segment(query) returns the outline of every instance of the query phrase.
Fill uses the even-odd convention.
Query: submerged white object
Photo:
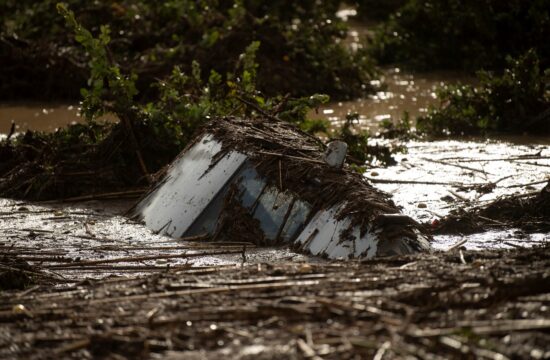
[[[185,151],[170,165],[165,176],[133,209],[133,215],[154,231],[176,238],[203,235],[219,236],[227,213],[235,210],[235,205],[229,204],[227,200],[230,196],[236,196],[241,213],[263,232],[263,243],[270,244],[286,243],[304,252],[333,259],[370,258],[375,256],[407,254],[430,249],[426,238],[419,233],[404,232],[402,236],[386,239],[379,226],[374,222],[361,229],[359,225],[353,225],[352,216],[338,217],[345,205],[345,201],[328,208],[313,210],[312,205],[295,194],[268,183],[257,171],[249,156],[243,152],[222,150],[222,143],[207,133]],[[346,147],[339,143],[326,161],[338,166],[344,161]]]
[[[167,175],[152,193],[140,203],[141,214],[147,226],[154,230],[172,237],[180,237],[184,235],[224,186],[227,181],[246,160],[246,156],[236,152],[230,152],[215,166],[210,168],[214,156],[221,151],[221,144],[213,139],[209,134],[173,162]]]

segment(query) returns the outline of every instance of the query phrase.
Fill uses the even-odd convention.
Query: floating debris
[[[114,277],[100,281],[82,281],[55,287],[51,286],[15,291],[0,291],[0,359],[120,359],[315,359],[373,359],[388,341],[393,345],[385,351],[384,359],[422,358],[433,359],[546,359],[550,353],[550,245],[530,249],[479,251],[462,251],[463,265],[458,248],[435,256],[428,254],[374,259],[355,263],[333,262],[306,263],[281,261],[268,263],[204,268],[173,269],[146,276]],[[32,319],[21,309],[20,304],[33,315]]]
[[[347,145],[342,142],[333,142],[327,147],[317,139],[301,131],[292,125],[273,118],[238,119],[229,117],[213,120],[159,177],[159,181],[130,212],[134,218],[142,221],[152,230],[175,238],[206,235],[217,241],[247,241],[262,245],[290,244],[301,251],[334,259],[369,258],[376,256],[401,255],[430,250],[428,238],[420,233],[418,224],[410,218],[401,214],[387,194],[371,186],[363,176],[353,171],[343,164]]]

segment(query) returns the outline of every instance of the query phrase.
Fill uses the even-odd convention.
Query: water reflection
[[[402,117],[404,112],[408,112],[413,120],[427,112],[430,106],[439,104],[436,92],[439,87],[459,83],[473,83],[473,79],[459,73],[441,72],[415,74],[404,72],[399,68],[386,69],[380,80],[371,80],[371,85],[384,89],[363,99],[358,99],[350,101],[331,103],[318,109],[317,113],[311,111],[310,116],[327,120],[336,126],[343,124],[347,114],[357,112],[359,116],[358,128],[375,133],[380,129],[380,122],[386,120],[398,121]]]

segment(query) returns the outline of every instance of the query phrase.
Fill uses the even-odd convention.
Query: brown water
[[[34,103],[20,103],[18,104],[0,104],[0,133],[9,133],[13,122],[15,125],[15,132],[23,132],[29,129],[34,130],[51,132],[60,127],[64,127],[70,124],[82,121],[78,111],[78,106],[70,104]]]
[[[396,122],[407,112],[413,121],[416,117],[426,114],[430,106],[436,106],[440,103],[437,97],[436,90],[447,85],[460,83],[473,84],[475,79],[462,73],[449,72],[411,73],[396,67],[384,69],[380,78],[376,80],[372,80],[370,85],[380,89],[376,93],[367,97],[343,102],[333,102],[320,108],[315,112],[311,112],[310,116],[327,120],[336,126],[341,125],[345,120],[347,113],[359,113],[358,128],[374,133],[378,130],[382,121],[389,120]],[[368,37],[372,35],[372,29],[378,24],[366,22],[359,22],[354,19],[357,13],[352,7],[344,6],[336,15],[348,23],[349,29],[348,36],[343,42],[352,51],[356,51],[368,45]]]
[[[74,104],[44,103],[29,102],[29,103],[0,104],[0,135],[9,133],[14,122],[15,126],[15,132],[20,133],[29,130],[52,132],[59,128],[65,127],[71,124],[75,124],[84,121],[79,111],[79,106]],[[116,116],[108,114],[99,118],[99,121],[116,121]]]
[[[416,74],[405,72],[398,68],[387,68],[379,80],[373,80],[371,84],[384,89],[368,97],[344,102],[334,102],[319,108],[316,113],[311,112],[310,116],[329,120],[332,124],[337,126],[343,123],[348,113],[359,113],[358,127],[364,130],[368,130],[372,133],[376,133],[382,121],[387,120],[398,121],[406,111],[412,119],[425,114],[430,106],[435,106],[439,104],[436,91],[439,87],[459,83],[472,83],[472,79],[461,74],[448,72],[420,73]]]

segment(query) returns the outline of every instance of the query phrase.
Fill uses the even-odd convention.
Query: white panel
[[[300,244],[300,248],[309,252],[314,255],[318,255],[324,251],[335,233],[337,222],[334,217],[336,213],[336,208],[332,208],[328,210],[322,210],[317,213],[308,224],[296,240],[296,244]]]
[[[155,231],[159,231],[170,236],[179,237],[187,230],[216,195],[231,178],[247,158],[244,154],[233,151],[228,153],[211,168],[210,167],[214,158],[221,150],[221,144],[210,135],[206,135],[198,142],[173,162],[164,181],[146,198],[137,206],[146,225]]]
[[[333,236],[328,245],[324,251],[329,258],[334,259],[340,258],[347,259],[354,256],[355,237],[352,241],[348,239],[346,240],[341,239],[342,233],[350,227],[351,223],[350,218],[346,218],[343,220],[338,222]]]
[[[351,233],[353,238],[344,240],[340,237],[345,230],[350,226],[351,222],[350,218],[346,218],[340,221],[336,221],[335,217],[342,205],[340,205],[327,210],[321,210],[315,215],[295,241],[303,250],[311,252],[311,254],[316,255],[324,254],[331,259],[336,259],[341,258],[345,259],[358,257],[367,258],[371,258],[375,256],[378,248],[378,237],[375,233],[368,232],[360,238],[360,230],[358,226],[354,227]]]
[[[369,259],[373,258],[377,254],[379,238],[378,238],[377,234],[367,231],[361,238],[355,241],[355,250],[354,257],[359,257]],[[357,239],[360,235],[360,229],[358,226],[354,229],[354,233]]]

